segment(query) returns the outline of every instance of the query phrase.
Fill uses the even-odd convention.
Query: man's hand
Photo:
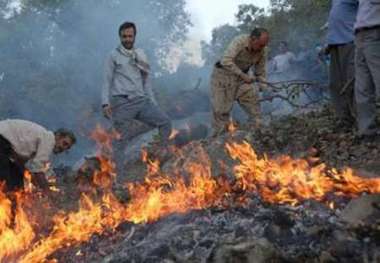
[[[262,83],[266,83],[267,81],[267,79],[266,78],[262,76],[258,76],[257,78],[256,76],[256,82]]]
[[[112,110],[110,105],[103,105],[103,114],[105,118],[110,119],[111,119],[112,114]]]
[[[242,78],[245,83],[250,84],[254,82],[255,81],[255,77],[250,76],[245,74],[246,75],[242,75]]]
[[[38,173],[33,173],[32,176],[32,181],[33,185],[37,186],[39,188],[44,191],[48,191],[49,189],[49,183],[44,174],[45,173],[40,172]]]
[[[257,83],[259,92],[262,92],[267,89],[267,81],[265,77],[260,76],[258,77],[257,77],[256,81]]]
[[[259,83],[258,84],[258,90],[259,92],[263,92],[267,89],[265,89],[265,84]]]
[[[328,45],[323,47],[319,50],[318,55],[320,57],[321,57],[329,55],[330,51],[330,45],[329,47]]]

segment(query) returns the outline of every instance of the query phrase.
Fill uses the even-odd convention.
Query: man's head
[[[279,50],[281,54],[286,53],[288,50],[288,43],[285,41],[281,41],[279,45]]]
[[[257,52],[260,51],[266,47],[268,45],[269,41],[269,34],[267,30],[263,28],[254,28],[251,33],[250,36],[249,50]]]
[[[137,32],[137,30],[135,24],[131,22],[126,22],[119,26],[119,35],[121,43],[126,49],[132,49],[134,45],[135,39]]]
[[[53,151],[54,154],[62,153],[63,152],[70,149],[72,145],[76,143],[76,138],[73,132],[69,130],[62,128],[60,128],[54,132],[55,136],[55,145]]]

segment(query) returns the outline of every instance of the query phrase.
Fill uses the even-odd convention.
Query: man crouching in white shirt
[[[24,173],[25,169],[29,170],[32,175],[32,183],[45,191],[49,189],[49,185],[46,176],[53,176],[54,172],[50,164],[50,158],[51,154],[57,154],[68,150],[76,141],[75,135],[70,130],[62,129],[52,132],[37,124],[29,121],[23,120],[9,119],[0,121],[0,185],[5,183],[6,191],[12,191],[24,188]]]

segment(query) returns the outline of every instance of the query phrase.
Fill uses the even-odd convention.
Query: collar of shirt
[[[123,45],[119,45],[118,48],[117,48],[120,53],[135,60],[137,56],[137,55],[134,48],[129,50],[124,47]]]
[[[119,47],[117,48],[120,53],[126,56],[131,58],[136,63],[135,65],[141,70],[146,73],[149,73],[150,71],[150,66],[145,55],[143,54],[139,54],[142,52],[137,52],[139,51],[134,48],[129,50],[124,47],[123,45],[119,45]]]

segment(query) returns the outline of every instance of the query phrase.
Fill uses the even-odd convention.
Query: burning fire
[[[179,131],[175,129],[172,129],[171,133],[169,137],[169,140],[173,140],[179,133]]]
[[[23,208],[23,193],[17,194],[15,202],[18,206],[12,216],[12,201],[0,190],[0,262],[11,259],[20,262],[43,262],[56,251],[65,247],[77,245],[90,239],[93,234],[100,234],[108,230],[112,231],[122,222],[142,223],[154,221],[173,213],[185,213],[191,210],[220,206],[224,206],[226,200],[235,195],[244,196],[248,194],[257,194],[265,201],[272,203],[296,205],[307,199],[315,199],[333,208],[332,200],[327,200],[328,195],[355,197],[364,192],[373,193],[380,193],[380,179],[366,179],[356,176],[352,170],[348,169],[340,173],[335,170],[328,169],[324,164],[312,167],[305,159],[294,160],[287,156],[271,160],[266,157],[260,159],[248,143],[228,143],[225,150],[236,162],[234,169],[235,180],[230,180],[213,177],[211,170],[211,161],[205,150],[200,147],[197,152],[197,161],[182,163],[180,167],[169,174],[164,174],[160,169],[160,162],[150,159],[147,153],[143,153],[143,158],[148,166],[148,175],[143,183],[132,183],[128,184],[130,199],[128,203],[122,203],[108,190],[100,200],[92,200],[89,196],[83,195],[80,201],[80,209],[76,212],[60,212],[52,218],[53,226],[49,234],[41,237],[34,232],[32,222],[29,221]],[[109,158],[101,158],[102,169],[98,176],[94,176],[95,185],[110,189],[114,176],[104,176],[114,174],[114,166]],[[103,142],[110,146],[109,137],[100,136]],[[107,134],[100,130],[100,134]]]
[[[24,172],[24,188],[26,192],[31,193],[33,192],[34,187],[32,183],[32,173],[31,175],[30,171],[26,170]]]
[[[104,129],[99,125],[97,125],[94,131],[90,134],[90,138],[91,138],[96,142],[98,147],[98,151],[103,153],[104,154],[110,155],[112,152],[112,141],[121,139],[121,136],[117,131],[113,130],[109,132]]]
[[[235,133],[237,129],[237,126],[231,118],[227,126],[227,131],[230,133]]]
[[[144,148],[142,151],[142,159],[145,164],[147,164],[147,177],[149,177],[153,175],[155,175],[159,172],[160,168],[160,164],[159,160],[153,160],[149,159],[148,154],[148,153]]]
[[[294,205],[299,204],[302,200],[313,199],[319,201],[324,201],[328,194],[332,193],[339,196],[356,197],[364,192],[371,193],[380,193],[380,178],[367,179],[354,175],[353,169],[346,169],[342,173],[338,173],[335,169],[329,171],[324,163],[312,168],[306,160],[293,160],[288,156],[284,156],[275,160],[268,160],[267,158],[259,159],[251,146],[247,143],[239,144],[233,143],[226,145],[227,150],[232,158],[239,161],[240,164],[234,167],[235,175],[241,188],[248,192],[258,193],[267,202],[283,204],[287,203]]]
[[[28,217],[25,212],[22,208],[22,203],[25,201],[21,193],[17,193],[14,195],[17,205],[13,214],[12,211],[12,201],[0,190],[0,262],[6,262],[15,260],[19,254],[26,251],[29,247],[35,236],[35,234],[31,224],[28,219]]]

